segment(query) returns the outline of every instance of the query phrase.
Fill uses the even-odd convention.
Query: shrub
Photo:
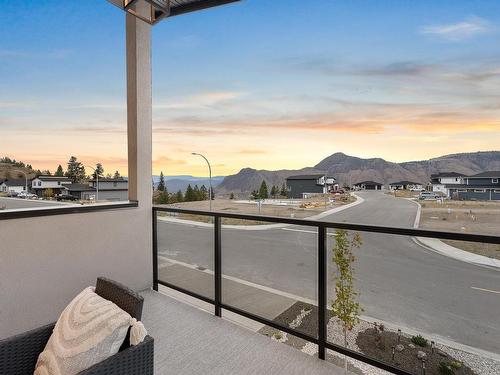
[[[457,360],[453,360],[450,362],[450,366],[454,369],[457,370],[461,368],[462,366],[462,362],[461,362]]]
[[[454,369],[451,365],[450,363],[444,362],[440,362],[438,369],[439,369],[439,373],[442,375],[454,375]]]
[[[274,333],[273,337],[277,340],[278,340],[278,341],[282,339],[283,337],[281,333],[282,332],[278,332]]]
[[[412,336],[411,341],[414,344],[421,347],[427,347],[428,345],[428,341],[420,335],[416,335],[418,336]]]

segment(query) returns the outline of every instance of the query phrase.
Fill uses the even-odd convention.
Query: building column
[[[132,15],[126,14],[126,44],[127,78],[127,121],[128,157],[129,199],[139,201],[140,208],[147,209],[151,214],[152,202],[152,95],[151,50],[151,26]]]

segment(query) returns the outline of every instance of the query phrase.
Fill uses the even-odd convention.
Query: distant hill
[[[0,163],[0,180],[9,179],[7,178],[13,179],[24,178],[25,176],[21,171],[25,173],[29,179],[35,177],[36,172],[31,169],[25,167],[21,167],[8,163]]]
[[[200,187],[204,184],[208,189],[209,183],[209,179],[205,177],[196,177],[188,175],[179,175],[175,176],[165,176],[167,188],[169,192],[175,192],[179,190],[184,192],[190,183],[194,188],[194,185],[198,185]],[[223,180],[225,176],[213,176],[212,179],[212,183],[214,190]],[[155,188],[158,186],[160,176],[153,176],[153,180]]]
[[[463,153],[447,155],[427,160],[398,163],[390,162],[380,158],[371,158],[365,159],[347,155],[343,153],[335,153],[324,159],[314,166],[296,170],[281,170],[273,171],[245,168],[236,174],[225,177],[222,183],[218,186],[217,193],[222,194],[231,192],[238,193],[247,193],[258,188],[264,179],[268,186],[283,184],[288,176],[307,173],[323,173],[337,178],[341,186],[345,184],[351,185],[359,181],[371,180],[387,184],[397,181],[406,180],[427,184],[431,174],[442,172],[456,172],[468,175],[483,172],[489,170],[500,170],[500,151],[488,151],[486,152]]]

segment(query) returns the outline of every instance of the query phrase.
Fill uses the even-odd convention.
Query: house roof
[[[370,181],[364,181],[356,183],[353,185],[375,185],[382,186],[383,184],[378,182]]]
[[[409,181],[400,181],[398,182],[393,182],[388,185],[421,185],[421,183]]]
[[[77,192],[88,191],[95,191],[96,189],[92,187],[87,184],[77,183],[73,183],[65,186],[69,191]]]
[[[471,178],[480,178],[485,177],[500,178],[500,171],[487,171],[485,172],[480,173],[470,176],[467,177]]]
[[[466,175],[465,174],[461,174],[456,172],[442,172],[437,174],[433,174],[432,173],[431,178],[448,177],[466,177]]]
[[[117,178],[111,178],[103,177],[98,179],[99,183],[102,182],[128,182],[128,178],[121,177]],[[96,179],[91,179],[90,182],[96,182]]]
[[[3,181],[4,184],[8,186],[22,186],[24,187],[26,183],[26,180],[24,179],[7,179]]]
[[[289,180],[315,180],[322,177],[325,177],[325,174],[309,174],[307,175],[298,175],[290,176],[285,179]]]
[[[39,175],[35,177],[35,179],[37,178],[43,181],[66,181],[70,182],[72,180],[68,177],[62,176],[44,175]]]

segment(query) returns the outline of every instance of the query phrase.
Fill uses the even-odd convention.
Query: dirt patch
[[[498,235],[500,226],[500,205],[496,202],[447,202],[441,205],[434,202],[430,203],[426,202],[422,204],[420,224],[420,228],[444,231],[481,234]],[[478,243],[459,241],[444,241],[445,243],[463,250],[477,254],[497,259],[500,259],[500,245],[494,244]]]
[[[271,202],[259,205],[255,202],[242,203],[227,199],[217,199],[212,202],[212,210],[217,211],[231,213],[270,216],[293,218],[305,218],[316,215],[328,210],[354,202],[356,198],[347,194],[329,196],[330,202],[323,197],[317,197],[305,200],[290,200],[284,199]],[[197,201],[195,202],[186,202],[169,205],[164,206],[169,207],[194,210],[202,210],[209,211],[209,201]],[[213,222],[212,218],[208,216],[184,214],[174,214],[163,212],[159,212],[160,216],[174,216],[180,219],[209,223]],[[222,225],[254,225],[269,224],[269,222],[256,221],[227,218],[222,218]]]
[[[414,192],[407,190],[397,190],[395,191],[390,191],[385,194],[390,195],[391,195],[395,197],[402,198],[418,198],[418,197],[420,193],[418,192]]]
[[[419,374],[423,373],[423,361],[417,357],[419,352],[425,353],[425,362],[426,374],[441,374],[439,367],[446,365],[450,366],[454,364],[460,368],[453,368],[450,374],[461,375],[471,375],[476,373],[464,364],[456,360],[446,353],[436,348],[432,349],[429,344],[425,347],[421,347],[412,343],[410,338],[401,336],[398,342],[398,333],[387,331],[381,331],[373,327],[359,333],[356,340],[357,345],[363,353],[370,357],[375,358],[384,362],[393,364],[398,367],[415,374]],[[393,359],[393,346],[395,349],[398,345],[402,345],[403,350],[398,351],[394,349],[394,360]],[[412,349],[411,345],[415,346]]]

